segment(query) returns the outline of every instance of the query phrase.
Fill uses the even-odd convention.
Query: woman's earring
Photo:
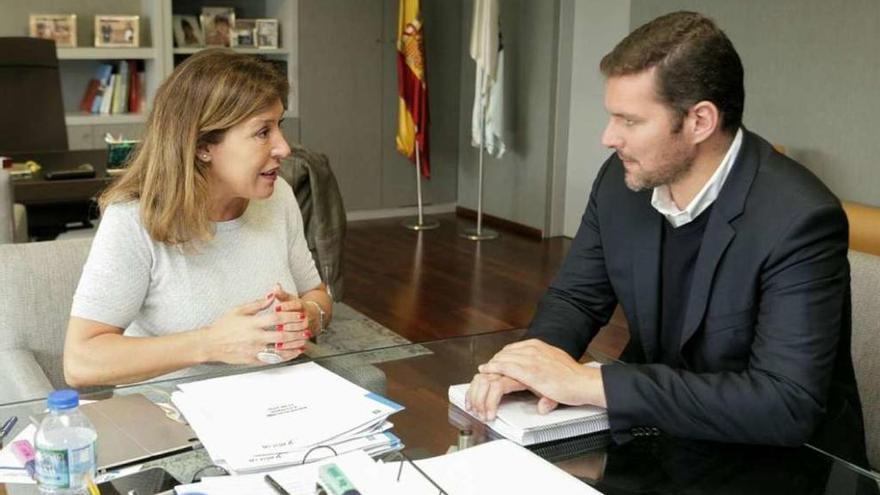
[[[202,153],[201,158],[204,161],[208,161],[209,159],[209,155],[207,154],[203,154]]]

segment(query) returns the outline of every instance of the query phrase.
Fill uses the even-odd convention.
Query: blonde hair
[[[99,202],[102,210],[113,203],[138,200],[143,225],[153,240],[171,245],[187,245],[192,242],[210,240],[214,233],[208,210],[209,192],[208,179],[209,164],[197,158],[199,147],[222,142],[226,130],[257,114],[279,101],[286,101],[289,85],[285,76],[275,67],[252,56],[237,53],[227,49],[208,49],[195,54],[176,67],[158,89],[142,140],[134,150],[126,172],[101,195]]]

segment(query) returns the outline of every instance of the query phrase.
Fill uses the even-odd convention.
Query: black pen
[[[290,493],[286,490],[276,481],[268,474],[264,475],[264,480],[280,495],[290,495]]]
[[[0,441],[2,441],[11,431],[17,422],[18,419],[17,416],[12,416],[6,420],[0,429]]]

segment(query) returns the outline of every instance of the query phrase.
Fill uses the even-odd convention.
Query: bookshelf
[[[103,136],[108,132],[134,138],[140,135],[157,88],[178,63],[202,48],[180,48],[175,46],[172,23],[174,15],[199,15],[203,6],[226,6],[235,8],[237,18],[271,18],[279,20],[279,49],[233,48],[238,51],[286,62],[289,81],[297,81],[297,48],[298,0],[226,0],[219,2],[212,0],[67,0],[60,2],[53,0],[30,0],[26,2],[0,0],[4,14],[0,18],[0,36],[28,36],[28,15],[42,13],[77,13],[77,28],[78,48],[57,48],[69,145],[73,149],[90,149],[103,147]],[[143,68],[145,107],[141,112],[104,115],[85,113],[78,109],[85,90],[101,64],[116,64],[126,60],[136,60]],[[93,47],[95,15],[140,15],[140,46],[135,48]],[[298,102],[296,93],[292,91],[288,98],[289,106],[286,117],[295,119],[298,115]]]
[[[158,58],[157,54],[158,50],[154,47],[138,48],[107,48],[85,47],[79,47],[75,48],[57,48],[57,55],[59,60],[122,60],[131,59],[150,60]]]

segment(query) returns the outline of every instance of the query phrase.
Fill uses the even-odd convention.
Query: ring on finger
[[[277,364],[283,361],[282,357],[277,351],[276,353],[275,344],[271,343],[267,343],[264,347],[264,349],[258,352],[256,356],[258,360],[264,363],[269,364]]]

